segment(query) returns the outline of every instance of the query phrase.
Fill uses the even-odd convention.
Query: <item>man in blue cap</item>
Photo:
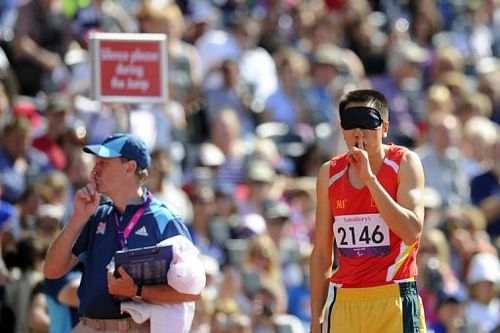
[[[157,304],[190,302],[198,299],[199,295],[181,294],[166,284],[144,285],[136,281],[120,266],[115,273],[107,267],[118,250],[143,248],[153,246],[165,239],[181,234],[191,240],[189,233],[179,214],[154,198],[143,185],[147,177],[150,164],[150,156],[144,141],[133,134],[116,134],[107,138],[102,144],[85,146],[83,151],[95,155],[96,161],[91,173],[91,181],[75,193],[73,213],[68,223],[52,244],[47,253],[44,270],[45,278],[57,278],[67,273],[79,262],[84,263],[84,271],[78,293],[80,301],[79,312],[81,319],[74,331],[83,333],[120,331],[135,332],[149,332],[149,323],[138,324],[121,312],[119,303],[123,300],[134,300]],[[111,200],[101,200],[100,194],[104,195]]]

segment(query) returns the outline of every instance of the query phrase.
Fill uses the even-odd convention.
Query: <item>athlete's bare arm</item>
[[[398,179],[399,182],[396,200],[392,199],[375,177],[370,177],[366,183],[381,215],[391,230],[399,236],[408,246],[419,240],[422,232],[424,217],[423,191],[424,187],[424,174],[422,165],[416,153],[409,151],[404,155],[400,164]]]
[[[328,161],[321,166],[317,179],[316,190],[316,213],[314,245],[310,259],[310,277],[311,299],[311,316],[312,314],[311,329],[311,333],[318,333],[323,316],[323,310],[327,298],[329,282],[331,275],[331,269],[333,262],[333,244],[334,240],[333,229],[333,217],[331,212],[328,194],[329,172],[330,162]]]

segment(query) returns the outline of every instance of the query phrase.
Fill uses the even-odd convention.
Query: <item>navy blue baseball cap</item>
[[[150,166],[151,158],[145,143],[141,138],[136,135],[127,133],[117,133],[106,138],[102,144],[96,145],[88,145],[83,148],[83,151],[104,158],[108,158],[121,157],[126,159],[135,161],[140,168],[146,169]]]

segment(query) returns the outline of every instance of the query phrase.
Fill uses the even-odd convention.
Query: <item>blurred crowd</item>
[[[2,261],[0,268],[0,332],[48,332],[50,322],[63,319],[49,315],[47,303],[56,300],[69,307],[75,306],[47,293],[41,269],[46,248],[70,215],[74,190],[88,182],[93,156],[82,153],[82,145],[99,143],[113,132],[135,132],[148,143],[153,159],[147,188],[181,212],[203,257],[208,283],[197,306],[192,333],[248,332],[307,332],[309,325],[308,261],[314,232],[315,176],[321,164],[345,149],[338,124],[337,103],[341,94],[356,88],[374,88],[385,94],[389,103],[390,130],[387,141],[414,149],[422,159],[426,180],[425,199],[426,217],[418,260],[420,294],[423,300],[429,332],[500,332],[500,83],[500,1],[496,0],[4,0],[0,1],[0,226]],[[168,35],[168,102],[159,104],[102,103],[90,98],[89,34],[93,32],[160,33]]]

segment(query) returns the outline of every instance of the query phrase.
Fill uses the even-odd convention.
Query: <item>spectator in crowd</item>
[[[0,278],[0,282],[1,281],[5,282],[5,279],[9,272],[5,269],[3,261],[3,252],[12,244],[18,239],[20,235],[19,214],[15,206],[7,202],[0,199],[0,252],[2,255],[0,259],[0,274],[4,278]],[[2,191],[2,186],[0,186],[0,198]],[[0,185],[1,183],[1,175],[0,177]]]
[[[449,88],[442,84],[432,84],[427,90],[425,101],[425,119],[427,120],[432,117],[435,113],[442,114],[449,114],[454,113],[454,104],[452,98],[451,92]]]
[[[49,332],[69,333],[74,326],[78,323],[78,304],[79,302],[77,292],[81,279],[81,272],[79,269],[75,269],[59,279],[49,279],[45,278],[43,281],[43,295],[45,296],[47,307],[47,311],[50,318],[49,327]]]
[[[232,60],[225,60],[221,62],[220,66],[212,67],[212,71],[207,74],[207,78],[212,72],[217,72],[221,75],[222,83],[220,87],[208,88],[203,91],[206,104],[205,108],[207,125],[212,127],[220,112],[225,109],[230,108],[236,111],[240,122],[242,126],[242,135],[245,137],[250,137],[254,135],[255,127],[255,116],[252,112],[251,107],[251,102],[253,94],[248,84],[243,81],[237,61]]]
[[[193,219],[191,223],[188,227],[194,244],[198,247],[203,254],[209,255],[220,263],[224,263],[223,243],[225,236],[218,233],[219,229],[214,225],[215,207],[215,196],[212,188],[201,185],[194,189],[194,191],[191,196],[191,200],[193,208]]]
[[[483,173],[491,167],[494,147],[500,133],[498,125],[486,117],[482,116],[473,116],[466,121],[463,127],[463,135],[462,150],[466,158],[466,164],[464,167],[469,179],[471,179],[478,175]]]
[[[0,41],[8,41],[12,36],[17,14],[17,8],[19,5],[19,0],[6,0],[0,4]]]
[[[451,208],[448,209],[445,215],[442,227],[445,231],[447,236],[448,245],[450,249],[451,257],[450,263],[452,268],[460,279],[464,281],[467,271],[468,264],[474,254],[478,252],[484,252],[495,253],[496,251],[491,239],[486,230],[486,220],[484,214],[476,207],[469,204]]]
[[[315,189],[315,180],[311,177],[300,177],[291,182],[285,192],[285,197],[290,207],[290,227],[291,237],[302,244],[310,244],[312,240],[315,226]]]
[[[418,136],[414,147],[419,147],[426,143],[429,129],[429,120],[436,116],[436,114],[442,115],[454,113],[454,106],[450,90],[445,86],[441,84],[432,84],[427,90],[424,102],[423,120],[418,125]]]
[[[463,73],[458,71],[449,71],[442,74],[439,78],[437,83],[445,86],[449,89],[452,98],[453,112],[455,112],[458,108],[465,100],[469,91],[469,87],[474,83],[469,82],[469,78]]]
[[[500,123],[500,86],[498,83],[498,78],[500,70],[500,61],[496,58],[485,58],[480,60],[476,63],[475,70],[477,73],[477,80],[478,86],[477,88],[478,92],[485,94],[489,98],[492,105],[492,112],[490,118],[497,123]]]
[[[462,138],[462,131],[461,126],[457,118],[451,114],[437,116],[430,119],[430,125],[428,134],[427,143],[419,147],[417,151],[422,161],[425,174],[426,185],[434,188],[438,191],[446,206],[460,205],[468,202],[470,193],[469,185],[469,181],[464,169],[464,156],[459,146]]]
[[[424,97],[423,91],[424,79],[422,73],[423,64],[429,59],[429,52],[411,41],[400,41],[395,43],[393,47],[388,54],[387,73],[378,76],[372,77],[371,81],[373,89],[381,91],[387,97],[389,105],[389,117],[391,120],[391,130],[387,138],[388,142],[392,142],[411,147],[415,145],[415,141],[418,135],[418,130],[415,123],[420,122],[422,109],[419,103]]]
[[[368,19],[371,12],[369,1],[364,0],[358,1],[347,2],[335,11],[342,23],[341,30],[351,32],[348,34],[344,34],[337,38],[344,41],[346,47],[354,52],[361,60],[366,71],[369,76],[377,75],[384,71],[385,67],[385,55],[383,51],[385,46],[379,37],[383,36],[382,32],[375,22]]]
[[[29,119],[31,126],[33,130],[33,138],[37,137],[43,130],[44,121],[42,117],[39,112],[42,103],[39,103],[37,98],[26,96],[18,95],[14,97],[14,101],[12,107],[8,120],[11,121],[15,117],[21,116]]]
[[[498,288],[500,281],[500,263],[497,255],[484,252],[479,252],[472,257],[468,268],[468,272],[466,280],[469,288],[469,300],[465,310],[465,316],[467,320],[477,325],[485,332],[490,332],[500,325],[500,318],[498,314],[500,310],[500,299],[498,295]]]
[[[68,176],[64,173],[60,171],[53,170],[48,172],[38,179],[37,182],[38,190],[40,195],[41,203],[54,205],[58,210],[64,214],[60,217],[61,223],[63,217],[69,215],[65,206],[67,203],[69,192],[69,181]]]
[[[236,332],[249,333],[254,332],[252,322],[248,315],[244,314],[233,299],[224,298],[216,302],[215,309],[213,313],[210,328],[210,333],[225,333]]]
[[[297,280],[292,282],[288,281],[287,285],[288,305],[288,312],[300,319],[306,332],[310,326],[311,321],[310,300],[311,295],[310,291],[309,268],[309,259],[312,248],[309,244],[304,244],[299,246],[298,255],[295,268],[298,269],[295,273]],[[286,269],[284,271],[284,275],[288,275],[291,271]],[[299,273],[297,277],[297,273]]]
[[[443,226],[442,225],[444,218],[444,212],[443,201],[439,193],[436,189],[428,186],[424,188],[424,207],[425,209],[424,214],[425,222],[424,227],[424,231],[427,229],[439,228]]]
[[[490,236],[496,240],[500,234],[500,183],[498,175],[500,174],[500,140],[497,140],[492,149],[493,156],[492,163],[488,169],[483,173],[473,178],[471,182],[471,201],[481,209],[485,216],[487,221],[487,230]]]
[[[35,224],[35,230],[38,237],[46,243],[50,244],[60,230],[61,226],[63,225],[62,220],[64,216],[64,211],[62,206],[46,203],[39,206],[36,217]]]
[[[66,89],[69,73],[64,62],[64,58],[72,38],[72,31],[70,23],[65,16],[60,2],[53,0],[33,0],[20,4],[14,32],[14,47],[13,66],[16,72],[20,87],[20,94],[34,96],[40,91],[53,92]]]
[[[72,19],[72,30],[74,34],[74,38],[79,42],[82,47],[86,49],[88,45],[89,34],[93,32],[98,32],[119,33],[117,32],[132,33],[138,31],[138,24],[124,7],[119,2],[107,0],[81,0],[77,2],[77,7],[73,15],[69,15]]]
[[[471,118],[476,116],[480,116],[485,117],[491,119],[492,113],[492,104],[488,96],[484,94],[479,92],[470,93],[466,96],[461,105],[459,105],[456,111],[457,116],[460,118],[462,124],[464,124]]]
[[[35,285],[32,291],[28,315],[28,326],[31,332],[52,332],[69,333],[78,321],[78,301],[77,290],[79,286],[81,277],[80,266],[75,270],[65,275],[59,279],[42,279]],[[62,220],[64,216],[64,205],[51,203],[45,199],[44,203],[39,206],[35,218],[35,230],[37,237],[45,244],[50,244],[57,235],[63,225]],[[42,180],[43,185],[42,196],[47,195],[50,190],[47,180]]]
[[[19,212],[19,220],[20,234],[23,234],[25,232],[33,232],[35,227],[35,219],[38,208],[42,201],[40,193],[40,187],[38,183],[34,183],[27,186],[21,197],[18,201],[16,205]]]
[[[211,142],[217,146],[221,150],[224,155],[224,161],[217,169],[215,177],[215,185],[218,187],[242,185],[246,178],[246,163],[248,152],[243,138],[242,137],[241,123],[236,112],[232,109],[223,109],[217,116],[211,130]]]
[[[43,280],[36,284],[31,293],[30,302],[28,310],[27,321],[28,330],[31,332],[48,332],[50,324],[51,319],[47,310],[47,304],[46,299],[42,292]]]
[[[258,293],[261,287],[268,285],[273,286],[274,290],[273,294],[275,298],[273,302],[275,307],[274,310],[278,313],[283,313],[286,309],[287,303],[287,299],[282,278],[282,272],[280,260],[278,254],[277,248],[266,231],[262,233],[250,238],[246,252],[244,256],[242,268],[241,272],[242,276],[242,291],[252,300],[256,293]]]
[[[73,198],[76,191],[89,181],[91,171],[94,160],[93,156],[85,153],[82,150],[82,145],[86,142],[85,137],[82,133],[78,134],[78,133],[83,127],[69,128],[63,137],[61,144],[66,157],[67,163],[64,173],[67,177],[67,196],[65,204],[64,203],[66,214],[64,219],[64,223],[68,220],[73,207]]]
[[[2,176],[2,183],[3,189],[2,198],[11,203],[16,203],[21,197],[28,184],[32,182],[39,176],[52,169],[48,160],[44,153],[32,147],[32,127],[29,118],[18,116],[11,119],[3,131],[0,152],[0,173]]]
[[[426,321],[428,325],[432,325],[442,319],[439,315],[442,293],[446,293],[461,294],[465,301],[466,293],[465,286],[461,283],[451,266],[450,257],[450,250],[446,240],[446,236],[444,232],[434,227],[435,228],[429,228],[424,232],[421,240],[421,244],[417,258],[417,265],[419,270],[419,274],[417,280],[419,287],[419,295],[421,296],[424,308]]]
[[[194,45],[199,38],[206,32],[211,29],[218,23],[219,15],[219,8],[211,3],[203,1],[204,2],[190,2],[187,10],[182,10],[186,20],[186,25],[183,34],[183,40]]]
[[[452,45],[444,45],[446,46],[440,47],[436,50],[429,68],[427,75],[427,84],[429,85],[440,82],[440,81],[445,74],[449,72],[458,72],[460,73],[464,71],[465,63],[464,57],[457,48]]]
[[[245,197],[238,200],[238,211],[240,215],[255,214],[263,215],[266,203],[271,202],[272,200],[278,198],[271,198],[270,193],[271,187],[276,177],[276,172],[272,166],[266,161],[258,159],[249,161],[248,165],[247,180],[246,182],[247,186],[247,192]]]
[[[0,129],[3,129],[7,122],[9,117],[10,111],[14,102],[13,99],[13,93],[12,88],[9,84],[8,79],[4,71],[0,70]]]
[[[157,149],[151,152],[151,164],[150,173],[147,184],[150,191],[162,201],[171,204],[184,218],[187,224],[191,223],[193,219],[193,207],[187,194],[175,184],[173,180],[175,169],[175,164],[169,151],[161,149]]]
[[[43,262],[46,251],[48,245],[36,237],[34,233],[23,236],[16,244],[16,258],[15,262],[16,268],[12,280],[6,287],[6,304],[15,314],[15,333],[22,333],[28,331],[28,318],[30,306],[32,299],[32,294],[35,287],[43,278],[42,269]]]
[[[277,202],[270,202],[265,205],[262,214],[266,221],[267,230],[275,245],[279,250],[284,245],[281,241],[287,241],[287,225],[289,221],[290,213],[290,209],[287,203],[283,201],[279,201]],[[282,251],[278,251],[283,255],[284,255],[287,260],[285,253]]]
[[[305,108],[305,94],[304,79],[309,69],[309,65],[306,58],[296,51],[290,48],[282,48],[275,53],[274,57],[276,64],[279,81],[278,89],[265,100],[264,121],[273,121],[285,123],[293,129],[299,124],[309,122],[307,111]]]
[[[439,11],[435,2],[430,0],[425,0],[423,1],[412,1],[409,3],[410,27],[410,37],[420,46],[430,51],[434,48],[432,41],[433,37],[442,29],[442,19],[440,11]]]
[[[231,32],[237,43],[241,56],[238,61],[241,75],[243,79],[250,87],[253,96],[252,105],[257,104],[256,110],[261,112],[266,98],[277,89],[278,80],[275,63],[268,51],[258,45],[261,34],[261,27],[258,21],[252,17],[238,13],[235,17],[235,21],[231,28]]]
[[[72,111],[71,101],[67,95],[53,93],[55,94],[48,95],[45,109],[43,111],[46,121],[45,133],[33,140],[33,147],[34,147],[45,153],[54,169],[63,170],[66,166],[67,161],[59,142],[62,135],[67,131],[69,118]]]
[[[17,217],[17,213],[15,207],[7,203],[0,200],[0,330],[9,333],[14,333],[15,317],[13,311],[6,304],[5,294],[6,286],[10,281],[10,272],[4,261],[5,248],[10,247],[15,241],[12,230],[14,225],[18,224]],[[1,193],[1,185],[0,187],[0,195]]]
[[[311,83],[306,92],[306,108],[309,112],[309,122],[314,126],[324,122],[331,124],[336,124],[337,117],[335,110],[336,93],[333,89],[333,82],[338,73],[340,68],[345,65],[342,59],[340,49],[332,44],[325,44],[318,47],[312,56],[311,73]]]
[[[428,332],[435,333],[473,333],[482,332],[476,323],[469,323],[465,315],[465,309],[467,297],[464,293],[458,292],[451,293],[443,291],[439,293],[437,308],[437,320],[429,325]]]
[[[295,333],[303,333],[304,329],[300,321],[296,316],[289,314],[285,314],[279,310],[279,297],[280,291],[279,286],[273,284],[266,280],[252,295],[252,312],[251,319],[254,332],[258,332],[269,333],[283,330]]]
[[[189,114],[190,110],[189,104],[193,102],[196,97],[197,90],[201,82],[200,56],[197,49],[192,45],[185,42],[181,39],[184,26],[184,19],[181,11],[177,4],[172,2],[163,2],[147,0],[143,4],[136,15],[139,25],[140,32],[145,33],[159,33],[168,35],[167,42],[168,59],[169,65],[168,64],[169,97],[180,103]]]

